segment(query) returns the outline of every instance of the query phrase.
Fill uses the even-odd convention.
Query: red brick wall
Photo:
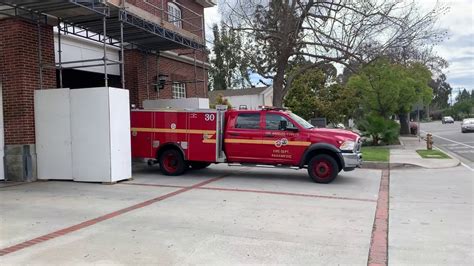
[[[148,12],[157,16],[157,17],[161,17],[161,7],[163,6],[164,13],[163,14],[165,20],[168,20],[168,16],[165,14],[168,10],[167,6],[168,2],[173,2],[178,3],[178,7],[180,7],[182,15],[182,29],[192,33],[204,39],[203,37],[205,32],[204,24],[200,17],[196,13],[203,16],[204,10],[203,6],[199,5],[195,0],[178,0],[174,1],[170,0],[146,0],[148,3],[145,2],[145,0],[127,0],[127,3],[134,5]],[[193,52],[192,49],[175,49],[174,52],[181,54],[188,54]],[[200,60],[206,60],[206,55],[201,52],[197,52],[196,58]],[[159,7],[159,9],[152,6],[153,5]],[[181,7],[184,6],[185,8]]]
[[[168,2],[175,2],[180,7],[183,21],[182,22],[182,28],[197,35],[198,36],[203,37],[201,29],[203,23],[196,13],[203,16],[204,8],[193,0],[178,0],[174,1],[170,0],[147,0],[145,3],[145,0],[127,0],[127,3],[134,5],[158,17],[161,17],[162,11],[160,10],[164,10],[163,16],[165,20],[168,20],[167,12],[168,10]],[[155,6],[159,8],[155,8]]]
[[[5,144],[31,144],[35,143],[34,115],[34,90],[40,88],[38,49],[38,30],[37,25],[17,19],[10,19],[0,20],[0,76],[3,86],[3,103],[5,138]],[[54,65],[54,45],[53,28],[49,26],[41,26],[42,58],[44,64]],[[56,87],[56,73],[54,69],[43,69],[43,88],[52,88]]]
[[[177,61],[160,56],[159,61],[159,74],[168,75],[168,80],[164,88],[157,92],[152,84],[155,84],[156,74],[156,56],[149,54],[147,57],[145,53],[135,50],[127,50],[125,53],[125,70],[126,88],[130,90],[130,99],[131,103],[141,107],[144,99],[172,99],[172,82],[186,82],[186,97],[207,97],[207,71],[203,71],[202,65],[196,67],[196,76],[198,80],[205,80],[206,82],[194,82],[195,78],[194,65]],[[148,59],[148,82],[146,79],[146,67]]]

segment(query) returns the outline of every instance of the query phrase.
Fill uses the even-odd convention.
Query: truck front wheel
[[[323,154],[314,156],[309,162],[308,167],[308,173],[314,182],[319,183],[330,183],[335,179],[338,174],[339,170],[337,162],[329,155]]]
[[[161,154],[159,158],[160,169],[164,175],[176,176],[182,174],[186,170],[187,166],[187,165],[181,153],[178,151],[174,149],[168,149]]]

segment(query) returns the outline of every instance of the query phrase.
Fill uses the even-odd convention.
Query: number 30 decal
[[[215,115],[213,114],[205,114],[205,121],[214,121],[215,119]]]

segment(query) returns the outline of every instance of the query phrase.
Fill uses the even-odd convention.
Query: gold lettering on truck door
[[[272,152],[271,157],[274,158],[281,158],[290,159],[292,158],[292,154],[290,154],[290,151],[286,149],[273,149]]]

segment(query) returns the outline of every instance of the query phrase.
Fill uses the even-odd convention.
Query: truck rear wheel
[[[161,154],[159,159],[160,169],[164,175],[176,176],[182,174],[186,170],[187,166],[187,165],[181,153],[178,151],[174,149],[168,149]]]
[[[198,162],[192,161],[194,162],[189,162],[190,167],[194,170],[198,170],[203,169],[211,165],[209,164],[211,163],[203,162]]]
[[[309,162],[308,167],[308,173],[314,182],[319,183],[329,183],[333,181],[337,176],[339,172],[339,168],[337,163],[334,158],[329,155],[323,154],[314,156]]]

